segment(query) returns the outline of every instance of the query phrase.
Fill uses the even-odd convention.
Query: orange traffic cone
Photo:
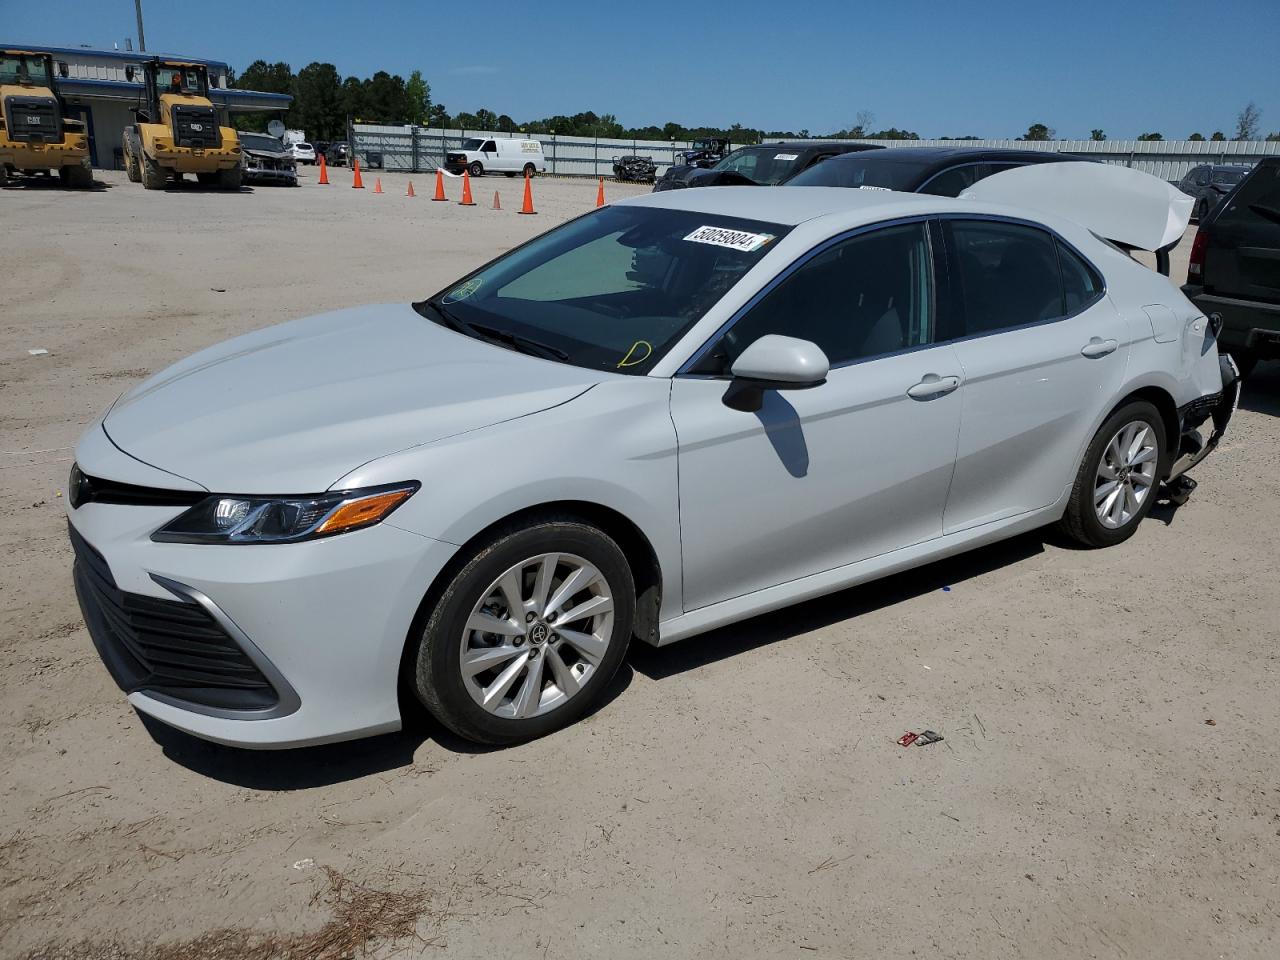
[[[459,202],[460,205],[476,205],[473,199],[470,184],[468,171],[464,170],[463,177],[463,187],[462,198]]]
[[[522,208],[517,212],[523,215],[531,215],[536,214],[533,204],[531,185],[531,179],[526,173],[525,180],[524,194]]]
[[[319,159],[320,168],[319,175],[318,184],[323,185],[328,185],[330,181],[328,180],[327,169],[325,154],[321,153]]]
[[[606,205],[604,185],[604,179],[602,176],[599,180],[598,192],[595,206],[598,208]]]
[[[352,187],[356,189],[364,189],[358,159],[357,157],[353,157],[353,180]]]
[[[437,168],[436,173],[435,193],[431,200],[436,201],[448,201],[444,191],[443,173],[440,168]]]
[[[375,187],[372,193],[378,194],[382,194],[383,192],[380,181],[380,176],[375,179]]]
[[[499,191],[495,191],[493,205],[493,210],[502,210]]]
[[[406,196],[412,198],[416,196],[413,186],[412,181],[409,181]]]

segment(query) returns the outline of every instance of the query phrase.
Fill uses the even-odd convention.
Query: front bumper
[[[330,539],[287,545],[209,545],[154,543],[149,535],[183,508],[91,503],[67,510],[73,538],[80,538],[76,576],[84,617],[108,668],[135,708],[195,736],[230,745],[263,748],[293,747],[399,730],[398,680],[402,653],[421,599],[456,547],[383,524]],[[143,638],[131,645],[120,612],[102,608],[112,600],[91,593],[105,572]],[[97,581],[88,582],[86,546],[102,560]],[[240,686],[218,679],[229,671]],[[196,657],[192,644],[207,643]]]
[[[295,168],[289,168],[275,169],[245,165],[244,174],[244,179],[249,182],[266,182],[287,184],[291,185],[297,183],[297,174]]]
[[[1280,305],[1251,300],[1245,300],[1205,293],[1203,286],[1189,284],[1182,287],[1183,293],[1207,316],[1221,316],[1221,327],[1217,339],[1227,349],[1243,349],[1262,358],[1280,358]]]

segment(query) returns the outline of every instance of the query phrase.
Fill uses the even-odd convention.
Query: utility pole
[[[135,6],[137,30],[140,51],[145,52],[146,48],[141,5],[141,0],[135,0]]]

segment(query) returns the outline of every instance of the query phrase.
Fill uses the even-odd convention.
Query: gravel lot
[[[417,299],[500,251],[593,205],[595,182],[535,181],[539,217],[518,217],[519,181],[488,177],[476,182],[477,209],[429,202],[430,178],[415,178],[418,199],[406,200],[404,176],[382,174],[385,195],[350,190],[347,170],[321,189],[307,167],[304,186],[222,195],[193,187],[152,194],[112,173],[92,195],[33,188],[0,191],[7,243],[0,283],[0,548],[0,956],[144,957],[245,955],[253,932],[300,950],[305,934],[358,930],[364,893],[393,891],[418,938],[399,941],[400,955],[530,957],[1065,957],[1275,958],[1280,918],[1280,626],[1276,532],[1280,511],[1280,363],[1261,367],[1222,449],[1195,472],[1201,487],[1183,509],[1162,508],[1122,547],[1085,553],[1036,534],[659,650],[634,649],[605,708],[568,731],[520,748],[479,753],[420,719],[409,732],[358,743],[277,754],[235,752],[141,723],[93,653],[73,596],[61,495],[77,435],[121,390],[196,349],[271,322],[363,302]],[[893,742],[907,729],[943,732],[944,743],[904,751]],[[610,197],[644,190],[609,184]]]

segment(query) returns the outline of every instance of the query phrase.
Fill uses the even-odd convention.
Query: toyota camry
[[[446,727],[477,741],[508,744],[552,732],[597,705],[633,638],[659,645],[1053,523],[1085,547],[1113,547],[1131,536],[1162,491],[1185,500],[1189,469],[1219,443],[1239,389],[1229,360],[1220,361],[1213,324],[1173,286],[1126,251],[1165,247],[1186,229],[1190,201],[1156,178],[1114,166],[1064,163],[1021,168],[980,181],[961,198],[830,188],[708,188],[630,198],[559,226],[415,303],[362,306],[272,326],[197,353],[124,393],[79,440],[68,496],[75,585],[89,632],[105,665],[136,709],[205,739],[272,748],[337,740],[399,729],[399,691],[408,690]]]

